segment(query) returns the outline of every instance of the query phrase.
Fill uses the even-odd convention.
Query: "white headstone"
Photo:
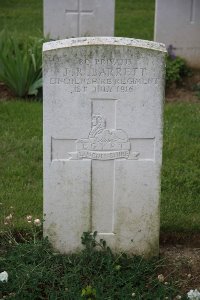
[[[156,0],[155,28],[155,33],[154,37],[155,41],[165,43],[166,47],[172,45],[174,49],[174,54],[185,58],[190,66],[196,68],[200,68],[200,0]]]
[[[52,39],[87,36],[113,36],[114,34],[115,1],[116,0],[57,0],[59,1],[51,0],[44,0],[44,34],[45,36],[49,35]]]
[[[123,38],[79,38],[52,42],[44,44],[44,211],[45,215],[44,232],[48,236],[54,247],[62,252],[69,252],[81,250],[81,234],[86,231],[92,232],[97,231],[98,237],[106,240],[113,251],[124,251],[130,253],[149,255],[158,254],[160,173],[162,154],[162,116],[164,87],[165,45],[152,42]]]

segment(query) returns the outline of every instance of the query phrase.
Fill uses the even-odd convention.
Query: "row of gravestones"
[[[52,39],[86,36],[114,36],[114,26],[115,0],[61,0],[57,1],[51,0],[44,0],[44,32],[45,36],[49,34]],[[173,53],[185,58],[192,67],[200,67],[200,0],[156,0],[155,29],[155,41],[164,43],[167,47],[172,44]]]
[[[81,236],[83,232],[98,232],[98,238],[104,238],[115,253],[122,251],[148,256],[157,255],[159,250],[159,213],[160,173],[162,161],[162,125],[165,73],[165,58],[166,50],[163,44],[126,38],[102,37],[79,37],[45,43],[43,49],[44,133],[44,210],[45,216],[44,231],[55,248],[64,253],[81,250]],[[63,1],[45,0],[45,23],[46,33],[51,32],[54,36],[63,34],[54,31],[58,23],[60,28],[64,26],[64,35],[86,35],[93,30],[94,35],[112,35],[114,20],[114,0],[68,0],[66,7]],[[186,6],[190,2],[191,14],[188,23],[188,38],[190,26],[198,26],[196,19],[195,0],[180,0]],[[164,12],[167,18],[170,2],[178,4],[179,0],[162,1],[157,1],[157,28],[164,17],[160,22],[158,13],[165,4]],[[63,16],[58,16],[57,10],[63,11]],[[174,22],[179,11],[174,11]],[[174,26],[172,21],[168,26]],[[157,31],[156,36],[160,39]]]

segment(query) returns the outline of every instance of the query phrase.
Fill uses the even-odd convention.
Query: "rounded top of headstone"
[[[127,46],[139,48],[144,48],[158,51],[163,52],[167,52],[164,44],[156,42],[145,40],[135,39],[131,38],[117,37],[81,37],[77,38],[73,38],[61,40],[58,40],[50,42],[44,43],[43,47],[43,51],[49,51],[57,49],[72,47],[84,46],[101,45],[125,46]]]

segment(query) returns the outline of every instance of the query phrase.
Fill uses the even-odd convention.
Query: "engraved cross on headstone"
[[[93,14],[93,9],[86,9],[82,8],[82,0],[75,0],[77,1],[76,4],[76,9],[66,9],[65,12],[67,15],[75,15],[77,19],[76,25],[77,23],[76,30],[77,34],[75,35],[80,36],[81,34],[81,16],[84,15],[88,15]]]
[[[52,161],[80,159],[91,159],[91,200],[90,232],[97,230],[100,235],[101,234],[113,235],[115,231],[114,226],[115,180],[115,168],[116,160],[126,159],[131,160],[154,160],[154,137],[150,138],[137,138],[129,137],[123,129],[116,126],[116,107],[119,100],[115,99],[105,99],[93,98],[91,101],[91,123],[93,123],[94,116],[102,120],[103,118],[102,124],[92,124],[91,129],[87,136],[80,139],[57,139],[52,136]],[[101,218],[99,218],[99,212],[101,212]]]

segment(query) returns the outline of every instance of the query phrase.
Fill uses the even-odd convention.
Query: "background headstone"
[[[105,239],[113,250],[152,256],[158,254],[160,173],[162,154],[162,117],[164,86],[165,49],[163,45],[153,42],[122,38],[107,38],[82,38],[51,42],[44,44],[44,211],[45,215],[44,234],[48,235],[55,248],[63,252],[77,251],[81,249],[81,236],[84,231],[98,231],[98,237]]]
[[[113,36],[114,34],[115,1],[116,0],[57,0],[59,1],[51,0],[44,0],[44,34],[45,36],[49,34],[52,39],[87,36]]]
[[[154,37],[155,41],[165,43],[166,47],[172,45],[174,49],[174,53],[179,56],[185,58],[190,66],[196,68],[200,68],[200,0],[156,0],[155,27],[155,33]]]

